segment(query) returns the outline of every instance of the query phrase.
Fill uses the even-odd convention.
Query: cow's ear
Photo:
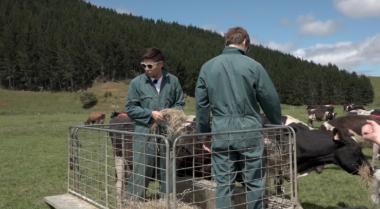
[[[351,144],[355,141],[350,134],[349,131],[348,131],[344,129],[340,129],[334,128],[333,131],[333,141],[338,144],[343,145]]]
[[[333,132],[333,139],[334,141],[338,141],[342,139],[342,135],[340,131],[336,128],[334,128],[332,132]]]
[[[345,144],[345,141],[342,133],[341,130],[340,130],[336,128],[335,128],[332,130],[333,134],[333,141],[337,144],[341,145]]]

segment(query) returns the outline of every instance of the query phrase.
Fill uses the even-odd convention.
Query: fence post
[[[166,152],[166,186],[166,195],[167,205],[168,209],[172,208],[171,207],[171,193],[170,191],[171,187],[170,183],[171,184],[173,180],[172,175],[172,169],[171,163],[173,159],[173,151],[172,151],[167,139],[169,138],[165,138]]]
[[[173,163],[172,162],[171,169],[173,174],[172,183],[173,201],[173,208],[175,209],[177,208],[176,185],[176,156],[175,154],[176,148],[177,139],[175,139],[173,145],[171,153],[171,159]]]
[[[108,161],[107,154],[108,156],[107,148],[108,150],[107,144],[107,140],[104,140],[105,144],[105,171],[105,201],[107,209],[108,207],[108,194],[109,196],[108,191],[108,175],[107,177],[108,171]]]

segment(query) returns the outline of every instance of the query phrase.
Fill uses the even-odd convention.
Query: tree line
[[[31,90],[72,91],[89,88],[95,79],[99,79],[112,81],[132,78],[143,71],[140,67],[140,57],[145,48],[154,46],[162,49],[167,58],[167,66],[168,70],[178,76],[185,92],[189,95],[194,95],[194,88],[201,65],[207,60],[219,54],[223,49],[223,37],[218,33],[191,26],[184,26],[177,23],[149,19],[128,14],[120,14],[111,9],[98,7],[86,2],[79,0],[0,0],[0,84],[3,88]],[[364,104],[372,102],[374,95],[373,90],[368,77],[343,70],[332,64],[326,66],[303,60],[287,54],[258,45],[252,45],[248,55],[263,64],[271,77],[279,93],[282,103],[295,105],[308,104],[341,104],[349,102]]]

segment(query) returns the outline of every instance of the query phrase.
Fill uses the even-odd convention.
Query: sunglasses
[[[140,63],[141,67],[144,69],[149,68],[147,69],[151,69],[156,65],[157,65],[158,62],[154,62],[156,63],[147,64],[149,63]]]

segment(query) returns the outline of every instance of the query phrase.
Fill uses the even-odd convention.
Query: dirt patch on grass
[[[102,97],[106,94],[111,94],[108,96],[119,97],[125,97],[128,91],[128,84],[125,83],[127,82],[95,82],[91,88],[89,90],[90,92],[94,92],[97,96]]]
[[[9,105],[5,102],[0,100],[0,107],[5,107]]]
[[[116,82],[108,82],[102,83],[98,82],[100,83],[95,83],[91,89],[94,90],[104,92],[113,92],[111,93],[119,92],[123,89],[125,88],[125,84]]]
[[[104,91],[117,92],[121,90],[125,84],[121,83],[111,82],[107,82],[102,84],[99,86],[100,89]]]

